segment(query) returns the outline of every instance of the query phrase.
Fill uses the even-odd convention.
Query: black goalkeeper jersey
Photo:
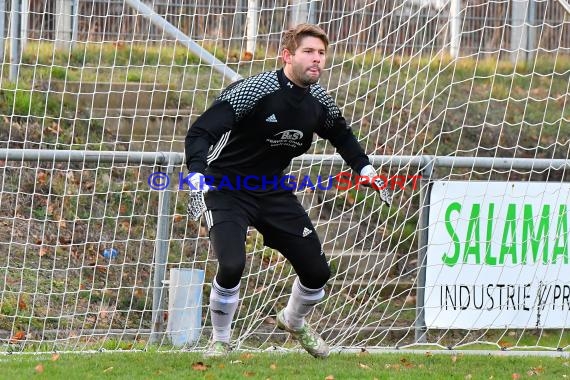
[[[333,100],[320,85],[315,84],[307,88],[298,87],[287,79],[282,69],[276,71],[266,72],[241,80],[230,85],[218,96],[214,102],[189,128],[185,141],[186,164],[190,172],[198,172],[213,176],[217,181],[223,176],[231,178],[250,176],[270,178],[281,175],[295,157],[307,152],[311,145],[315,134],[330,141],[350,167],[358,173],[364,166],[369,164],[369,160]]]

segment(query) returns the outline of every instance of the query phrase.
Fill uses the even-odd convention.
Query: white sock
[[[215,279],[212,283],[212,290],[210,296],[210,302],[209,306],[213,331],[212,336],[212,341],[219,341],[229,343],[231,336],[231,324],[238,305],[239,297],[239,284],[232,289],[225,289],[218,285]]]
[[[289,300],[284,312],[286,322],[292,329],[299,329],[304,326],[306,316],[310,313],[314,306],[316,304],[324,297],[325,293],[323,288],[317,289],[309,289],[302,285],[297,277],[294,282]]]

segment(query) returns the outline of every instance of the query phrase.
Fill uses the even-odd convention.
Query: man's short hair
[[[316,25],[303,23],[298,25],[295,27],[286,31],[283,35],[282,42],[282,49],[287,49],[293,54],[300,44],[303,38],[309,36],[319,38],[324,44],[327,50],[329,43],[328,37],[325,31]]]

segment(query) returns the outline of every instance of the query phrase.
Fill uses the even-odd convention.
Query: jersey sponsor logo
[[[286,131],[279,132],[274,135],[275,136],[279,136],[281,140],[298,140],[302,139],[303,135],[302,131],[296,130],[284,130]]]
[[[311,234],[312,232],[312,230],[306,227],[304,227],[302,234],[303,237],[305,237]]]
[[[277,138],[269,138],[266,140],[272,147],[277,146],[288,146],[293,148],[300,147],[303,143],[300,141],[303,137],[303,132],[298,130],[287,130],[279,132],[273,136]]]

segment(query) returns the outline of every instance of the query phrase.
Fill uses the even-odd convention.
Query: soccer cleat
[[[219,357],[228,355],[231,350],[229,343],[218,341],[216,341],[211,343],[207,350],[204,354],[205,357]]]
[[[296,339],[307,352],[316,358],[326,358],[329,354],[330,349],[326,342],[323,340],[321,336],[306,323],[305,323],[303,327],[297,330],[290,327],[287,324],[284,317],[284,309],[277,313],[277,327],[290,333],[294,339]]]

